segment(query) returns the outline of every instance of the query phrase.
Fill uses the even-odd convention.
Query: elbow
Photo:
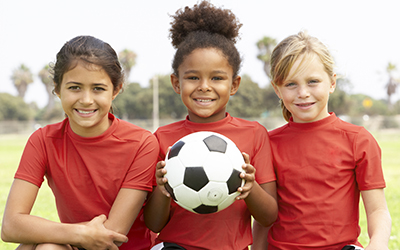
[[[1,230],[1,237],[2,241],[7,242],[12,242],[12,238],[9,225],[7,224],[10,224],[5,221],[7,220],[3,220],[3,224]]]

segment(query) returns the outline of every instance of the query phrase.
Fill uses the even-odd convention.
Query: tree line
[[[29,84],[33,82],[34,75],[26,65],[22,64],[12,72],[11,79],[18,92],[18,97],[5,93],[0,93],[0,120],[59,120],[63,118],[64,114],[60,103],[53,93],[53,83],[51,77],[49,65],[45,65],[37,74],[39,78],[46,88],[48,102],[46,107],[39,109],[35,103],[25,103],[23,99],[26,93]],[[400,114],[400,100],[393,104],[391,97],[395,94],[400,81],[393,76],[397,66],[389,62],[386,70],[388,74],[389,80],[385,87],[387,91],[387,99],[377,100],[362,94],[347,94],[352,85],[348,79],[338,77],[336,91],[330,96],[329,105],[329,111],[333,111],[338,115],[358,116],[367,115],[371,116],[378,115],[391,115]],[[227,110],[234,116],[245,118],[253,118],[273,116],[280,116],[281,110],[279,100],[270,84],[262,87],[251,79],[251,76],[244,74],[239,90],[228,104]],[[153,112],[153,80],[148,87],[142,87],[138,82],[126,82],[123,92],[115,99],[113,105],[114,113],[119,117],[125,119],[151,119]],[[178,96],[172,89],[169,75],[157,75],[159,103],[159,118],[183,119],[188,112]],[[276,40],[270,37],[263,37],[256,44],[258,51],[257,58],[263,62],[263,69],[267,77],[270,78],[270,56],[273,49],[276,45]],[[136,62],[136,54],[128,48],[119,53],[119,58],[127,80]]]

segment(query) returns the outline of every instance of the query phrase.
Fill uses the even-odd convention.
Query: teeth
[[[89,111],[77,110],[78,112],[83,114],[87,114],[95,112],[95,110]]]
[[[197,99],[197,101],[202,102],[210,102],[213,100],[209,99]]]

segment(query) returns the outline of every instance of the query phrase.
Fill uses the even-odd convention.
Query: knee
[[[51,244],[38,244],[35,249],[36,250],[72,250],[72,247],[68,245]]]

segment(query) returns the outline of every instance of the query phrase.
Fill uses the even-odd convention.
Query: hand
[[[94,218],[89,222],[85,226],[85,230],[82,236],[83,238],[81,242],[82,247],[88,250],[95,250],[101,249],[114,250],[118,250],[117,245],[113,242],[127,242],[128,238],[124,235],[105,228],[104,223],[107,219],[105,215],[101,215]]]
[[[169,180],[165,177],[164,176],[167,172],[168,171],[164,168],[166,164],[165,161],[159,161],[156,166],[156,171],[155,175],[158,188],[165,196],[170,197],[170,195],[168,191],[166,190],[165,185],[168,181]]]
[[[240,174],[241,178],[245,180],[245,183],[243,187],[239,187],[238,190],[241,194],[235,198],[238,200],[247,198],[247,197],[251,191],[252,190],[255,179],[255,174],[256,170],[250,163],[249,155],[245,153],[242,153],[245,163],[241,168],[245,171]]]

